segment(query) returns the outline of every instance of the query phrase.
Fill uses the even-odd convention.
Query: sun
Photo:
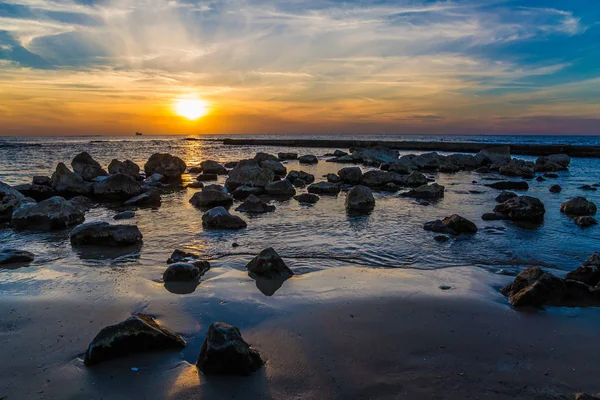
[[[206,115],[209,111],[207,102],[203,100],[197,99],[180,99],[175,102],[175,111],[177,115],[181,116],[190,120],[196,120]]]

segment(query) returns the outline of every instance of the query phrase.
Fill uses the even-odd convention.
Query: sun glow
[[[180,99],[175,102],[175,111],[177,115],[181,116],[190,120],[196,120],[206,115],[209,111],[207,102],[203,100],[197,99]]]

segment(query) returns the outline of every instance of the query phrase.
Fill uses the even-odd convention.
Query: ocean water
[[[335,197],[324,196],[315,206],[302,206],[294,200],[272,202],[277,208],[275,212],[256,216],[240,214],[248,223],[248,229],[230,232],[204,230],[201,221],[202,212],[189,204],[189,199],[198,190],[186,189],[174,190],[164,194],[162,207],[157,210],[138,210],[135,219],[121,223],[136,223],[145,237],[141,249],[106,252],[98,249],[73,249],[68,241],[69,230],[46,233],[15,232],[8,226],[0,228],[0,247],[27,250],[37,255],[35,262],[26,268],[0,271],[0,294],[16,296],[34,296],[40,294],[60,297],[77,292],[94,291],[109,278],[116,281],[126,276],[129,283],[125,290],[115,283],[114,290],[136,291],[134,282],[149,282],[157,292],[166,290],[161,281],[167,258],[174,249],[184,249],[198,253],[221,271],[229,269],[244,271],[246,263],[264,248],[274,247],[299,277],[316,271],[343,266],[356,266],[370,268],[445,269],[456,267],[471,267],[485,270],[492,274],[514,274],[526,266],[542,265],[560,274],[577,267],[594,252],[600,250],[600,227],[581,229],[558,211],[562,202],[579,195],[600,204],[600,192],[583,192],[578,185],[600,183],[600,159],[574,158],[569,170],[559,173],[560,177],[542,182],[531,180],[528,194],[542,199],[547,211],[545,222],[535,229],[527,229],[506,221],[488,222],[481,220],[481,214],[492,211],[498,191],[484,186],[486,176],[470,172],[430,174],[436,181],[446,187],[445,198],[426,207],[396,193],[376,193],[376,209],[367,217],[348,217],[344,208],[345,193]],[[68,164],[78,152],[87,151],[105,167],[114,158],[121,160],[130,159],[142,166],[151,154],[164,151],[179,156],[191,167],[209,159],[223,162],[251,158],[258,151],[273,153],[287,151],[317,155],[321,160],[316,166],[301,166],[295,161],[285,162],[287,170],[302,170],[314,174],[319,182],[325,174],[339,170],[346,165],[325,162],[323,155],[333,149],[238,146],[224,146],[219,136],[210,136],[192,142],[183,136],[95,137],[0,138],[0,181],[10,184],[28,183],[34,175],[50,175],[59,161]],[[470,141],[493,143],[557,143],[581,145],[600,145],[600,137],[488,136],[355,136],[367,139]],[[473,237],[461,237],[442,244],[433,240],[433,234],[422,229],[423,223],[450,215],[455,212],[475,222],[481,230]],[[99,205],[86,214],[86,221],[109,221],[120,210]],[[560,194],[549,194],[548,187],[556,182],[564,188]],[[285,283],[275,296],[285,296]],[[196,295],[203,296],[202,283],[195,291]],[[184,175],[184,181],[193,181],[194,176]]]

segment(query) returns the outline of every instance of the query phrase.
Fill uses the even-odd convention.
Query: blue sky
[[[209,1],[179,0],[0,0],[0,118],[5,134],[70,134],[127,133],[134,127],[154,133],[298,133],[302,132],[393,133],[455,133],[600,134],[600,2],[592,0],[434,1],[332,1],[312,0],[268,1],[241,0]],[[170,110],[173,100],[188,96],[198,97],[210,104],[211,114],[195,124],[179,120]]]

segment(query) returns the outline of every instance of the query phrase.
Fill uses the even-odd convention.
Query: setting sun
[[[208,113],[208,103],[205,101],[197,99],[182,99],[175,102],[175,111],[178,115],[186,118],[190,120],[196,120],[204,116]]]

